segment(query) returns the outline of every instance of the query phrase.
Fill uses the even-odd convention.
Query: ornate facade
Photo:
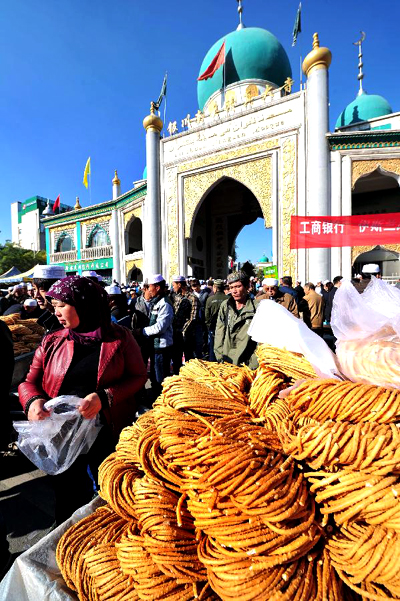
[[[367,97],[361,87],[358,97],[341,114],[335,132],[329,132],[329,99],[328,76],[331,54],[328,48],[320,47],[318,35],[314,34],[313,45],[302,66],[308,82],[298,91],[294,91],[290,67],[285,51],[273,35],[259,28],[240,27],[217,42],[205,57],[200,73],[207,67],[224,39],[227,57],[224,67],[198,83],[199,111],[194,115],[171,121],[166,128],[168,135],[161,137],[163,124],[154,107],[145,119],[147,159],[146,176],[133,190],[121,195],[118,175],[113,179],[113,200],[85,209],[78,209],[64,216],[51,217],[46,222],[48,261],[65,263],[69,271],[93,268],[101,270],[107,260],[107,276],[121,282],[161,272],[169,279],[177,273],[205,278],[227,276],[228,257],[233,255],[236,237],[243,227],[261,217],[266,228],[272,228],[272,260],[280,275],[289,275],[304,282],[330,279],[340,274],[349,278],[367,257],[371,247],[294,250],[290,248],[291,217],[400,212],[400,113],[393,113],[382,97]],[[400,242],[379,250],[385,277],[398,276],[400,262],[386,259],[400,253]],[[71,230],[72,247],[64,250],[58,241]],[[95,240],[104,242],[96,246]]]

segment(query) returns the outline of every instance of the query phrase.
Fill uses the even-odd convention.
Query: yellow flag
[[[91,173],[90,162],[90,157],[89,157],[86,164],[84,172],[83,180],[83,184],[84,184],[87,189],[88,187],[88,175],[92,174]]]

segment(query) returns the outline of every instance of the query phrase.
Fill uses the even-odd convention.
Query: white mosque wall
[[[283,272],[288,266],[283,261],[283,245],[289,245],[287,224],[282,230],[283,204],[288,202],[288,185],[294,195],[291,202],[296,213],[306,214],[306,142],[304,129],[305,115],[305,91],[282,97],[255,98],[252,102],[229,111],[222,111],[214,115],[198,115],[197,119],[188,120],[188,129],[182,132],[163,139],[161,143],[161,180],[162,184],[161,207],[164,236],[162,240],[163,257],[172,257],[172,271],[179,268],[184,274],[187,270],[187,257],[191,255],[184,237],[188,238],[186,206],[183,190],[185,178],[239,165],[256,159],[271,158],[271,181],[266,182],[271,188],[271,214],[267,217],[273,227],[273,249],[274,259]],[[303,250],[294,257],[295,272],[304,282],[306,271],[306,254]],[[291,150],[293,161],[290,171],[282,172],[284,149]],[[171,275],[168,263],[164,261],[163,268],[167,275]],[[213,181],[212,175],[206,175]],[[177,258],[173,259],[174,252]]]

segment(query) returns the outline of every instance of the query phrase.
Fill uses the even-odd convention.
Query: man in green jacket
[[[254,352],[257,344],[248,336],[247,331],[256,311],[256,305],[254,301],[250,296],[248,292],[250,281],[246,273],[242,271],[230,273],[227,279],[231,296],[221,304],[218,315],[215,336],[214,350],[217,361],[224,361],[238,365],[244,363],[253,369],[258,367],[257,359]]]
[[[214,344],[218,313],[222,302],[226,301],[227,297],[224,292],[224,288],[225,284],[223,280],[219,279],[214,281],[213,290],[213,294],[208,297],[205,306],[205,322],[207,327],[208,333],[209,356],[208,361],[217,361],[214,352]]]

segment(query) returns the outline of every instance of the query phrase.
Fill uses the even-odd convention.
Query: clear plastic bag
[[[249,336],[257,342],[268,344],[275,347],[302,354],[311,364],[320,378],[337,378],[338,370],[336,365],[335,356],[322,338],[310,330],[302,320],[292,315],[286,308],[271,300],[266,299],[260,302],[255,315],[248,329]]]
[[[383,280],[372,277],[363,294],[359,294],[351,282],[342,280],[342,284],[336,293],[334,298],[331,321],[332,330],[337,339],[336,350],[342,373],[352,381],[399,389],[400,385],[400,290],[388,284]]]
[[[41,470],[51,475],[62,473],[72,465],[78,455],[87,453],[94,442],[101,428],[99,415],[92,419],[84,419],[78,410],[83,399],[73,396],[59,396],[45,403],[44,407],[50,411],[50,415],[46,419],[38,421],[20,421],[12,423],[18,434],[17,446],[28,459]]]

